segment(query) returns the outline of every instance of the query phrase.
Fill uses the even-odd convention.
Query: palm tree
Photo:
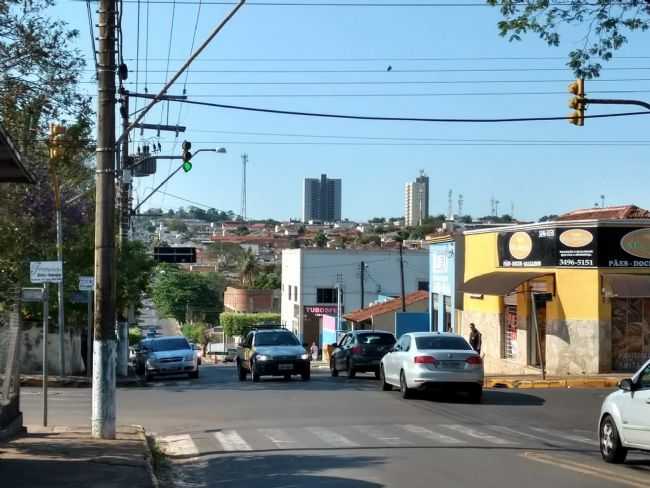
[[[240,263],[240,277],[242,285],[245,286],[252,287],[256,276],[260,269],[255,255],[249,250],[242,256]]]

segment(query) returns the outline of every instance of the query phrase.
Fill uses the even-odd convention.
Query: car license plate
[[[278,369],[281,370],[289,370],[293,369],[293,364],[287,363],[282,363],[278,365]]]
[[[447,369],[460,369],[464,368],[465,362],[463,361],[443,361],[443,367]]]

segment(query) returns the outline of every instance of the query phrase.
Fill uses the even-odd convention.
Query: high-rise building
[[[304,182],[303,201],[303,221],[315,220],[325,222],[335,222],[341,220],[341,179],[329,179],[326,174],[322,174],[320,178],[305,178]]]
[[[425,175],[422,169],[419,175],[414,182],[410,182],[405,185],[405,226],[414,226],[418,225],[429,216],[429,178]]]

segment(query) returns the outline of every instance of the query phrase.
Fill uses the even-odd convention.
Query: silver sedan
[[[449,333],[429,332],[427,333],[409,333],[402,335],[391,351],[382,358],[380,368],[380,379],[383,391],[392,390],[393,386],[399,387],[403,398],[410,398],[415,391],[433,388],[447,388],[468,392],[474,402],[481,402],[484,375],[483,364],[480,356],[462,336]]]

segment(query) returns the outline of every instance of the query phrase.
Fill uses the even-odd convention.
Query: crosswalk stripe
[[[338,433],[331,430],[319,427],[307,427],[306,430],[314,435],[327,444],[333,447],[343,448],[348,447],[358,447],[359,445],[346,437]]]
[[[196,445],[189,434],[181,434],[179,435],[173,435],[162,437],[158,439],[163,450],[166,453],[170,455],[198,455],[199,451]]]
[[[597,441],[585,437],[574,435],[551,429],[547,429],[536,427],[531,427],[532,430],[553,436],[576,442],[588,444],[590,445],[597,444]]]
[[[258,429],[258,433],[259,432],[272,442],[278,447],[282,449],[290,449],[295,448],[300,446],[297,441],[289,436],[284,430],[280,429]]]
[[[558,445],[558,439],[555,440],[537,435],[519,431],[505,426],[494,425],[489,427],[490,429],[498,431],[501,433],[506,434],[523,437],[549,443],[554,445]]]
[[[371,425],[362,425],[358,426],[353,427],[358,430],[362,433],[374,439],[389,445],[408,445],[413,443],[409,441],[404,439],[398,436],[393,435],[381,429],[377,426]]]
[[[234,430],[224,430],[213,433],[217,440],[222,446],[224,451],[251,451],[252,449],[250,445]]]
[[[462,441],[453,437],[437,432],[431,430],[421,426],[414,425],[407,424],[399,426],[408,432],[421,436],[429,440],[446,443],[461,443]]]
[[[440,426],[473,438],[479,439],[491,443],[501,445],[510,444],[508,445],[517,444],[516,442],[500,438],[492,435],[488,433],[481,432],[466,426],[455,424]]]

